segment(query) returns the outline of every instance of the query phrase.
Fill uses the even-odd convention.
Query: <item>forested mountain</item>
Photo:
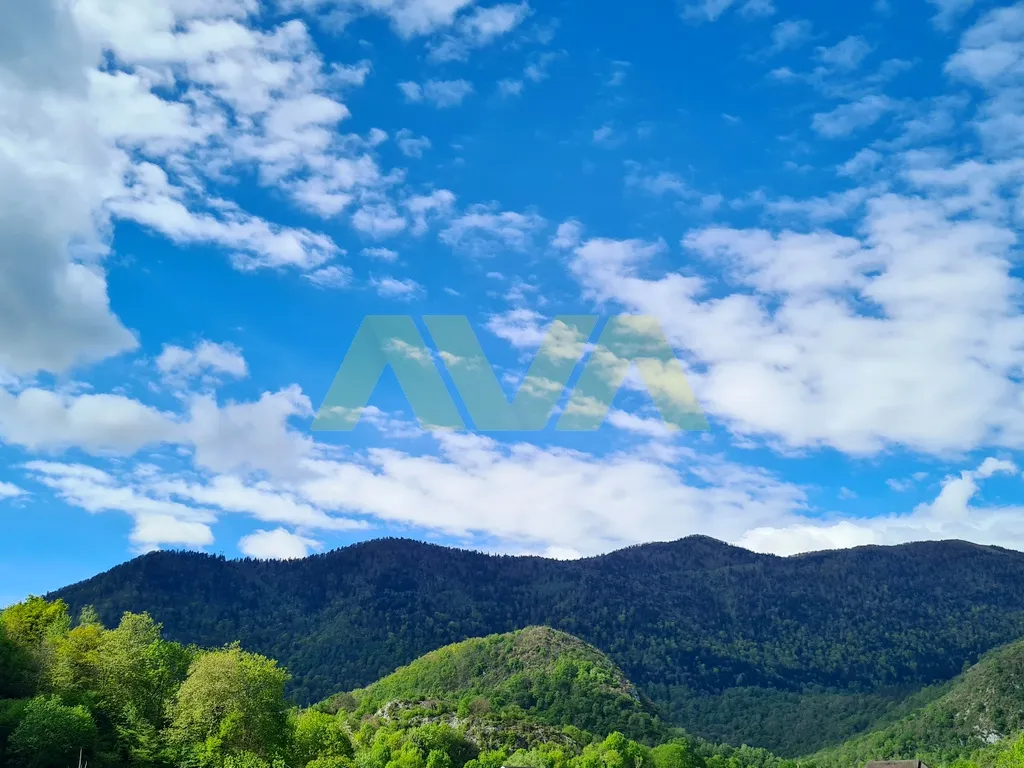
[[[300,702],[313,702],[335,692],[366,685],[427,652],[453,642],[545,624],[576,635],[608,655],[675,722],[698,734],[712,735],[725,724],[736,741],[772,746],[784,754],[806,752],[833,743],[868,726],[909,690],[952,678],[990,649],[1024,636],[1024,553],[957,542],[918,543],[894,547],[867,547],[784,558],[756,554],[700,536],[669,543],[645,545],[594,558],[567,562],[531,557],[492,556],[404,540],[378,540],[292,562],[233,561],[195,553],[153,552],[57,593],[75,610],[92,603],[106,622],[115,624],[122,611],[149,611],[172,639],[215,647],[238,638],[245,647],[281,660],[294,675],[291,691]],[[827,734],[804,723],[770,717],[787,695],[814,690],[844,713]],[[795,716],[817,717],[816,710],[792,706]]]
[[[813,758],[819,768],[844,768],[875,759],[905,759],[920,758],[933,765],[953,762],[960,757],[973,754],[1024,730],[1024,640],[991,652],[962,675],[941,687],[935,700],[888,725],[853,739],[840,747],[825,751]]]

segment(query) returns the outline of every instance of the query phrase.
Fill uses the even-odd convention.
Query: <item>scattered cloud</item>
[[[281,560],[298,559],[308,556],[311,552],[324,548],[321,542],[293,533],[283,528],[279,528],[272,530],[258,530],[242,538],[238,543],[239,550],[245,556],[263,560]]]
[[[157,369],[165,375],[176,378],[192,378],[205,373],[216,374],[224,374],[237,378],[244,378],[249,374],[246,362],[239,349],[231,345],[220,344],[204,340],[191,349],[166,344],[156,361]]]
[[[405,97],[406,101],[412,103],[428,103],[439,109],[443,109],[458,106],[475,90],[468,80],[429,80],[421,84],[409,81],[399,83],[399,88]]]
[[[426,137],[418,137],[406,128],[397,133],[395,139],[397,145],[402,153],[407,157],[414,158],[418,158],[422,157],[425,151],[431,148],[431,141]]]
[[[370,286],[383,298],[410,300],[423,294],[423,286],[410,279],[397,279],[393,277],[371,278]]]
[[[465,60],[472,50],[484,47],[518,27],[531,13],[530,5],[526,2],[518,3],[503,3],[487,7],[476,7],[471,11],[460,16],[449,31],[429,47],[429,57],[435,61],[443,62]]]

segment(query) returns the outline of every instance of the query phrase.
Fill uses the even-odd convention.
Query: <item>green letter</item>
[[[680,363],[655,319],[643,316],[620,315],[609,320],[598,341],[566,407],[557,424],[558,430],[587,431],[598,429],[605,419],[616,395],[624,383],[632,364],[635,364],[668,429],[704,430],[709,426],[691,391]]]
[[[455,405],[412,318],[405,316],[370,316],[364,320],[312,425],[313,430],[352,430],[358,422],[361,414],[386,368],[391,366],[406,397],[424,429],[461,429],[464,425]]]
[[[441,357],[477,429],[483,431],[541,431],[547,424],[551,415],[584,351],[586,342],[596,326],[597,318],[592,316],[562,316],[556,317],[513,401],[509,402],[467,319],[462,316],[427,316],[424,320],[438,348]]]

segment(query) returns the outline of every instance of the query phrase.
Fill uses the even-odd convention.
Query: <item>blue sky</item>
[[[493,551],[576,557],[697,532],[776,554],[947,537],[1018,548],[1024,546],[1020,451],[1024,443],[1024,321],[1018,236],[1024,213],[1024,6],[971,0],[894,0],[840,5],[782,0],[658,0],[637,8],[608,2],[506,3],[447,0],[50,0],[0,9],[0,308],[0,604],[79,580],[147,550],[185,548],[236,556],[295,557],[374,537],[400,535]],[[364,316],[465,314],[511,396],[557,314],[652,315],[675,347],[710,431],[668,432],[634,376],[597,433],[433,433],[420,429],[393,376],[387,375],[352,433],[311,432],[310,425]]]

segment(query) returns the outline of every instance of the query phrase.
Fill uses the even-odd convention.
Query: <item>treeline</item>
[[[715,698],[729,689],[753,687],[800,693],[811,687],[860,695],[891,687],[918,687],[949,679],[988,650],[1024,635],[1024,554],[958,542],[925,543],[889,548],[867,548],[786,558],[759,555],[701,537],[665,544],[649,545],[575,562],[492,556],[402,540],[378,540],[294,562],[231,561],[193,553],[153,553],[57,593],[75,609],[94,604],[105,621],[116,622],[123,611],[147,611],[164,624],[171,638],[215,647],[237,638],[248,648],[282,660],[295,676],[289,687],[300,701],[312,702],[338,691],[364,686],[429,651],[456,641],[538,625],[552,626],[579,637],[603,651],[666,712],[684,727],[722,719],[726,712],[696,711],[687,703],[695,695]],[[862,700],[874,714],[878,702]]]
[[[464,696],[453,717],[425,719],[438,708],[398,707],[396,715],[335,707],[295,708],[285,696],[288,673],[274,661],[232,645],[210,651],[163,639],[160,626],[146,614],[125,614],[114,629],[105,628],[89,607],[73,622],[65,603],[33,598],[0,612],[0,764],[26,768],[64,768],[86,763],[93,768],[436,768],[717,768],[782,768],[775,758],[748,763],[681,738],[652,748],[616,732],[598,737],[576,727],[539,726],[524,712],[511,705],[500,713],[489,713],[490,705]]]
[[[542,710],[545,702],[577,705],[554,691],[530,713],[514,701],[495,701],[456,687],[447,701],[402,702],[348,695],[308,708],[295,707],[286,696],[288,673],[273,660],[232,645],[209,651],[163,639],[160,626],[145,614],[125,614],[115,628],[104,628],[94,610],[85,608],[73,622],[65,603],[32,598],[0,613],[0,764],[21,768],[69,768],[80,764],[98,768],[833,768],[855,768],[867,757],[918,757],[929,752],[920,729],[886,731],[885,754],[863,755],[855,747],[798,761],[781,759],[765,749],[717,745],[680,735],[653,745],[619,733],[590,733]],[[936,734],[942,750],[932,768],[1024,768],[1024,735],[1016,734],[990,746],[957,752],[950,738]],[[924,720],[938,727],[942,702],[966,701],[997,675],[1005,678],[1020,658],[1013,647],[964,680],[976,687],[961,686],[929,707]],[[621,688],[624,683],[600,663],[560,665],[555,659],[553,685],[571,689],[582,675],[592,675],[602,688]],[[1001,713],[996,721],[1003,728],[1019,727],[1020,692],[987,700]],[[470,671],[485,678],[492,672],[484,666]]]

